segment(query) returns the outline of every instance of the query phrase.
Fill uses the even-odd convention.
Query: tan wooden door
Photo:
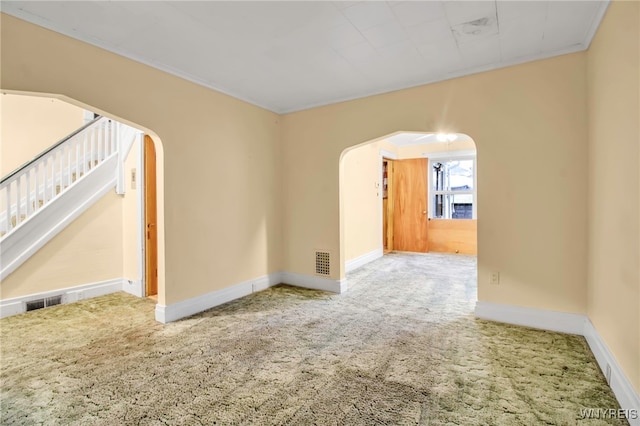
[[[145,270],[146,296],[152,296],[157,294],[158,290],[157,281],[157,215],[156,178],[156,155],[154,143],[150,136],[145,135],[144,140],[144,158],[145,200],[146,246],[145,244]]]
[[[401,160],[394,161],[393,168],[393,249],[399,251],[428,252],[428,222],[427,207],[428,203],[427,174],[428,161],[425,157],[417,159]]]

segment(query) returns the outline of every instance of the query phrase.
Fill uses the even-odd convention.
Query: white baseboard
[[[347,280],[345,279],[339,280],[289,272],[281,272],[281,282],[285,284],[306,288],[331,292],[339,294],[345,292],[347,289]]]
[[[280,283],[280,273],[274,273],[251,280],[246,281],[226,288],[168,305],[156,304],[155,316],[156,320],[162,323],[166,323],[174,321],[194,315],[220,305],[248,295],[263,290]]]
[[[123,278],[122,290],[137,297],[145,297],[145,292],[143,287],[142,280],[131,280]]]
[[[635,417],[627,419],[631,426],[640,426],[640,397],[599,334],[587,316],[578,314],[567,313],[478,301],[476,305],[475,314],[477,318],[517,325],[584,336],[601,369],[606,376],[606,366],[609,365],[611,369],[610,387],[623,410]]]
[[[591,350],[594,355],[601,370],[606,377],[606,366],[609,365],[611,370],[610,382],[609,384],[622,409],[635,414],[635,418],[627,418],[631,426],[640,426],[640,395],[638,394],[611,352],[591,322],[588,318],[584,327],[583,334],[588,343]]]
[[[347,261],[346,260],[345,269],[347,273],[348,273],[366,264],[379,258],[383,257],[383,250],[384,249],[380,248]]]
[[[584,325],[587,320],[585,315],[560,312],[502,304],[479,301],[476,303],[475,314],[477,318],[517,325],[540,329],[580,335],[583,335]]]
[[[281,283],[307,288],[337,293],[341,293],[347,290],[347,279],[335,280],[319,277],[286,272],[278,272],[240,283],[235,285],[199,296],[168,305],[156,304],[155,316],[156,320],[162,323],[167,323],[191,316],[228,302],[268,288]]]
[[[123,277],[109,280],[77,286],[50,291],[32,294],[0,301],[0,318],[6,317],[19,314],[26,312],[26,302],[39,299],[57,296],[62,296],[62,304],[65,304],[117,292],[123,290],[124,281]]]

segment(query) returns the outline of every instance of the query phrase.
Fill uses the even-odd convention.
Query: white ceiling
[[[362,1],[358,2],[300,1],[279,2],[263,1],[3,1],[0,6],[3,12],[106,49],[279,113],[283,113],[404,88],[547,57],[587,49],[605,11],[609,1]]]

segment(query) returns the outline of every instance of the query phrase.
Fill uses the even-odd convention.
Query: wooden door
[[[394,161],[393,168],[393,239],[393,246],[396,251],[428,252],[428,222],[427,207],[428,203],[427,174],[428,160],[424,158]]]
[[[150,136],[145,135],[144,140],[144,161],[145,215],[146,233],[145,256],[145,270],[146,296],[152,296],[157,294],[157,216],[156,179],[156,155],[154,143]]]
[[[386,253],[394,249],[393,240],[393,210],[394,204],[393,199],[393,161],[388,159],[383,159],[383,241],[383,252]]]

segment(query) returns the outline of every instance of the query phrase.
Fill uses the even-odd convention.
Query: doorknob
[[[421,213],[423,214],[427,214],[427,211],[425,210]]]

